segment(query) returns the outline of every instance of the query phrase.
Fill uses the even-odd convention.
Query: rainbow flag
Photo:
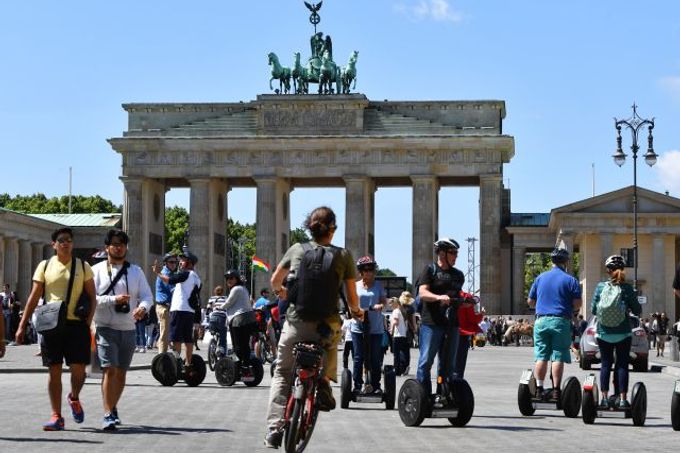
[[[254,255],[252,257],[252,267],[256,270],[260,270],[265,272],[269,272],[270,268],[270,265],[263,260]]]

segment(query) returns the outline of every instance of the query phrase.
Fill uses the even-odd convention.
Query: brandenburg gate
[[[257,96],[254,101],[229,103],[136,103],[123,105],[128,114],[128,130],[120,137],[108,139],[112,148],[122,156],[122,180],[125,188],[124,226],[133,240],[129,258],[148,270],[151,263],[163,255],[165,192],[174,187],[190,187],[190,248],[199,258],[198,270],[208,292],[222,280],[225,263],[225,234],[228,211],[226,192],[235,187],[257,187],[256,233],[257,255],[275,265],[287,249],[290,226],[289,195],[296,187],[344,187],[346,191],[345,244],[355,257],[374,253],[374,193],[378,187],[412,186],[413,215],[412,260],[413,279],[433,257],[432,243],[438,235],[438,190],[444,186],[480,186],[480,294],[489,313],[511,312],[501,305],[501,288],[508,277],[502,274],[502,210],[506,194],[502,183],[503,167],[514,155],[514,137],[503,134],[504,101],[373,101],[361,94],[273,94]]]

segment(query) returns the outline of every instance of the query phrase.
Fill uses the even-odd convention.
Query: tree
[[[289,245],[292,245],[296,243],[302,243],[309,242],[311,239],[303,228],[297,227],[299,228],[294,229],[290,231],[289,240]]]
[[[381,268],[377,271],[376,276],[388,276],[392,277],[393,276],[397,276],[397,274],[388,268]]]
[[[186,209],[178,206],[175,206],[165,209],[165,252],[179,253],[182,249],[184,242],[185,233],[188,231],[189,225],[189,215]]]
[[[530,289],[537,276],[543,272],[550,270],[552,267],[551,254],[548,252],[541,252],[539,253],[528,253],[526,257],[524,272],[525,272],[524,285],[524,298],[526,301]],[[579,279],[580,267],[580,257],[579,253],[573,253],[571,256],[571,272],[575,278]]]
[[[64,214],[69,213],[69,196],[65,196],[48,198],[42,193],[37,193],[29,196],[19,195],[13,197],[6,193],[0,195],[0,207],[18,212],[36,214]],[[76,195],[71,197],[71,213],[122,213],[122,207],[98,195],[90,196]]]

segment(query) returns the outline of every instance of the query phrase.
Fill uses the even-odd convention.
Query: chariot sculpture
[[[278,94],[287,94],[291,92],[290,83],[292,78],[293,92],[297,94],[309,94],[309,83],[318,84],[317,94],[347,94],[356,88],[357,71],[356,66],[358,51],[352,51],[347,65],[343,67],[338,66],[333,59],[333,48],[331,36],[316,31],[316,27],[320,20],[318,12],[323,2],[316,4],[304,2],[306,6],[312,13],[309,19],[314,26],[314,33],[310,39],[311,56],[307,59],[306,64],[302,63],[300,52],[294,52],[292,68],[283,66],[278,57],[273,51],[268,54],[269,64],[271,68],[270,89],[275,90],[271,83],[275,80],[279,80],[279,88],[274,91]],[[353,82],[354,87],[350,88]]]

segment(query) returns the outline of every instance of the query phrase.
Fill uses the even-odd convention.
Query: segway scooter
[[[232,386],[239,380],[249,387],[254,387],[260,384],[264,375],[264,370],[262,362],[251,351],[250,361],[250,365],[242,365],[238,358],[233,354],[220,358],[215,365],[215,374],[217,382],[223,386]]]
[[[559,399],[553,399],[552,397],[540,399],[537,396],[537,385],[532,369],[524,370],[519,383],[518,394],[518,403],[519,409],[522,415],[527,416],[533,415],[536,410],[562,410],[567,417],[574,418],[578,416],[581,409],[581,397],[580,384],[577,378],[573,376],[568,377],[562,381],[561,394]],[[552,395],[552,389],[544,389],[545,394]],[[552,367],[551,369],[551,382],[552,380]]]
[[[458,427],[465,426],[472,417],[474,409],[474,396],[471,388],[466,380],[457,378],[448,378],[450,365],[445,358],[449,356],[449,345],[447,340],[448,332],[457,328],[454,324],[456,308],[449,306],[446,311],[446,316],[448,323],[444,340],[444,350],[439,359],[444,360],[441,369],[441,373],[437,378],[437,391],[431,395],[426,394],[424,387],[415,379],[409,379],[405,381],[400,390],[398,398],[398,408],[400,417],[405,426],[419,426],[425,418],[447,418],[452,425]],[[458,302],[462,302],[459,298]]]
[[[671,406],[671,419],[673,430],[680,431],[680,380],[676,380],[672,397]]]
[[[618,400],[619,390],[615,387],[613,394],[608,397],[609,402],[608,406],[600,406],[600,397],[595,374],[589,374],[585,379],[583,387],[582,410],[582,417],[585,424],[593,424],[596,418],[618,418],[622,419],[631,418],[635,426],[643,426],[646,420],[647,402],[647,394],[645,385],[641,382],[637,382],[633,385],[631,393],[631,408],[618,408]]]
[[[371,380],[371,363],[370,326],[367,312],[364,321],[364,331],[363,340],[364,362],[363,364],[365,388],[360,392],[354,392],[352,388],[353,387],[352,374],[350,370],[346,368],[343,369],[341,377],[341,408],[345,409],[349,408],[349,402],[362,403],[385,404],[386,410],[394,410],[396,391],[396,374],[393,365],[384,365],[383,372],[384,392],[381,394],[373,394],[370,384]]]
[[[201,384],[205,378],[206,374],[206,364],[202,357],[197,354],[192,354],[192,366],[190,371],[186,370],[183,358],[173,352],[167,352],[156,355],[152,360],[151,368],[153,377],[163,386],[174,386],[179,380],[183,380],[189,387],[195,387]]]

